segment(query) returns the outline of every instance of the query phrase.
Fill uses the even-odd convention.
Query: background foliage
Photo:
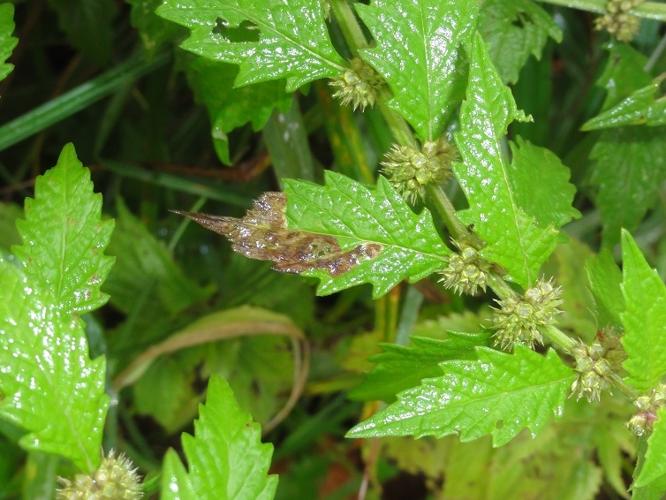
[[[663,23],[645,18],[633,43],[620,43],[593,29],[595,14],[526,0],[441,0],[353,2],[365,31],[349,32],[344,0],[189,0],[135,0],[18,0],[0,5],[0,498],[50,499],[56,495],[56,479],[99,466],[98,444],[125,453],[139,469],[147,497],[202,498],[206,492],[224,490],[224,498],[490,498],[658,498],[666,488],[666,409],[649,439],[636,440],[624,425],[636,411],[617,389],[593,405],[567,397],[575,375],[568,357],[520,347],[510,354],[490,349],[491,296],[462,297],[445,288],[432,273],[441,269],[451,251],[436,208],[429,199],[412,210],[378,169],[397,132],[384,111],[400,113],[422,142],[447,134],[457,141],[460,156],[443,190],[486,244],[480,255],[501,266],[512,283],[528,288],[544,274],[563,287],[561,329],[590,343],[602,328],[623,329],[624,374],[630,390],[647,391],[664,380],[666,305],[666,109],[663,96],[666,48]],[[268,263],[243,258],[222,238],[168,211],[178,209],[240,217],[262,192],[287,192],[287,227],[334,239],[342,252],[379,244],[382,253],[337,276],[317,268],[300,276],[276,273]],[[340,105],[325,78],[339,76],[351,58],[360,55],[386,82],[383,101],[361,113]],[[446,398],[455,388],[456,399],[422,416],[418,405]],[[438,28],[452,32],[443,53],[435,42]],[[373,34],[377,45],[363,48],[348,42]],[[483,179],[467,167],[477,161],[488,167]],[[646,463],[629,492],[635,462]],[[255,480],[237,485],[239,474]],[[346,439],[380,434],[382,439]]]

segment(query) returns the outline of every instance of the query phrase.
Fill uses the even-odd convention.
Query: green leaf
[[[621,315],[625,331],[622,342],[628,357],[623,365],[628,374],[627,382],[638,389],[644,391],[649,389],[659,382],[666,373],[666,345],[663,341],[666,336],[666,287],[657,272],[649,266],[636,243],[627,231],[623,231],[622,239],[623,261],[623,275],[622,290],[627,308]]]
[[[513,157],[511,165],[507,169],[515,202],[526,214],[534,218],[543,227],[549,226],[560,227],[577,218],[582,214],[572,206],[576,190],[575,186],[569,183],[570,171],[560,160],[556,155],[547,149],[534,145],[518,137],[515,143],[510,144]]]
[[[622,273],[615,261],[612,254],[608,249],[604,249],[600,253],[589,258],[586,265],[587,276],[589,281],[590,289],[594,296],[600,316],[600,326],[604,326],[609,323],[619,326],[622,326],[621,314],[625,308],[625,304],[621,289],[622,277]]]
[[[286,112],[291,103],[291,96],[284,92],[284,81],[265,82],[234,89],[234,81],[238,73],[238,68],[226,63],[222,63],[201,57],[189,57],[184,60],[188,81],[197,100],[207,108],[212,126],[211,134],[218,156],[223,163],[230,164],[228,133],[250,122],[255,131],[262,129],[276,108]]]
[[[441,374],[440,362],[457,359],[471,360],[476,359],[476,346],[489,344],[489,334],[472,334],[449,332],[444,340],[412,336],[410,345],[404,346],[393,344],[383,344],[383,352],[369,359],[376,364],[360,385],[350,391],[349,396],[354,399],[367,401],[372,400],[379,400],[390,401],[395,399],[395,395],[402,391],[420,384],[423,379],[436,376]]]
[[[272,444],[262,444],[259,425],[253,422],[250,416],[239,407],[227,382],[223,379],[215,377],[209,381],[206,405],[200,406],[199,417],[194,426],[194,436],[183,434],[183,448],[189,464],[189,473],[184,467],[175,451],[170,450],[165,457],[162,475],[162,499],[195,500],[213,499],[218,500],[268,500],[274,497],[278,481],[276,475],[267,475],[271,460]]]
[[[437,139],[442,133],[450,116],[458,105],[464,91],[464,74],[461,70],[463,55],[461,48],[473,35],[479,8],[478,1],[458,0],[447,1],[433,0],[415,0],[398,2],[390,0],[374,0],[369,7],[358,3],[356,8],[376,40],[377,46],[362,51],[362,55],[387,81],[393,93],[390,106],[403,115],[414,128],[421,139]]]
[[[510,123],[515,119],[525,117],[518,111],[510,90],[504,85],[489,59],[483,40],[477,35],[470,50],[470,75],[466,101],[461,105],[460,130],[456,134],[456,140],[464,163],[454,164],[454,170],[471,207],[459,214],[464,223],[474,225],[474,231],[487,243],[481,252],[485,258],[504,267],[513,280],[526,287],[536,279],[539,269],[555,247],[558,233],[555,227],[539,225],[555,221],[561,222],[571,217],[574,212],[567,204],[573,193],[564,168],[554,155],[522,142],[514,150],[517,154],[512,167],[503,157],[502,140]],[[543,213],[541,203],[531,194],[537,189],[546,199],[549,208]],[[546,163],[542,166],[524,165],[534,157]],[[538,220],[530,215],[538,213]],[[546,181],[538,175],[546,175]]]
[[[42,299],[59,307],[63,314],[74,313],[83,314],[99,307],[106,303],[108,296],[101,291],[101,285],[109,273],[115,258],[106,256],[103,252],[109,241],[114,227],[113,220],[101,220],[102,196],[94,193],[89,170],[83,167],[76,155],[73,145],[69,144],[63,148],[56,166],[37,179],[34,199],[25,199],[24,218],[16,222],[23,244],[12,249],[25,265],[24,272],[28,280],[41,291]]]
[[[0,4],[0,81],[4,79],[13,69],[14,65],[6,62],[19,40],[12,36],[15,27],[13,18],[14,14],[14,6],[10,3]]]
[[[640,487],[644,487],[666,475],[666,408],[662,408],[657,416],[657,420],[654,422],[652,431],[647,442],[647,448],[643,464],[633,486]]]
[[[665,74],[656,79],[649,85],[638,90],[614,106],[588,121],[582,126],[581,130],[587,131],[625,126],[634,126],[638,125],[655,126],[666,125],[666,96],[662,95],[661,87],[666,78]]]
[[[306,271],[304,275],[318,277],[321,281],[317,293],[324,295],[364,283],[372,283],[374,297],[382,296],[404,279],[414,282],[424,278],[442,268],[450,251],[441,240],[434,225],[431,214],[425,209],[420,215],[415,214],[385,178],[380,177],[377,186],[372,190],[355,181],[337,173],[326,171],[326,182],[325,186],[303,181],[285,180],[285,192],[288,200],[286,214],[288,228],[336,238],[342,250],[349,250],[362,245],[378,245],[380,249],[376,256],[361,260],[344,273],[333,275],[321,269]]]
[[[89,172],[78,162],[72,145],[64,148],[57,165],[37,180],[34,199],[25,200],[25,219],[18,223],[24,245],[15,247],[15,254],[21,260],[22,268],[0,260],[0,388],[4,398],[0,404],[0,415],[28,431],[20,440],[20,445],[27,449],[60,454],[85,471],[92,471],[99,462],[103,427],[108,401],[105,391],[105,359],[90,360],[83,321],[77,315],[101,306],[107,299],[98,289],[114,260],[103,255],[113,226],[113,221],[101,222],[101,196],[94,194]]]
[[[399,394],[397,402],[355,427],[348,433],[348,437],[412,436],[419,437],[430,435],[437,437],[458,433],[462,441],[469,441],[491,433],[495,447],[508,442],[526,426],[535,434],[554,416],[561,415],[566,396],[574,377],[573,371],[563,363],[551,348],[545,357],[519,345],[511,355],[483,347],[477,347],[478,360],[442,362],[443,376],[424,380],[421,385]]]
[[[71,460],[80,469],[91,472],[98,463],[100,458],[102,433],[108,401],[105,391],[105,361],[102,357],[91,362],[82,321],[63,311],[45,295],[17,268],[6,261],[0,261],[0,367],[0,389],[5,397],[0,403],[0,415],[29,432],[18,441],[23,448],[59,454]]]
[[[59,26],[65,33],[70,43],[87,58],[98,65],[103,65],[111,58],[113,43],[113,22],[116,12],[116,6],[114,0],[49,0],[49,4],[57,13]]]
[[[628,127],[614,129],[602,132],[591,153],[593,162],[590,180],[596,189],[595,201],[601,213],[604,229],[604,244],[610,246],[619,242],[621,228],[632,230],[636,228],[647,212],[656,202],[660,184],[666,174],[666,127]]]
[[[513,0],[509,2],[502,0],[486,0],[482,5],[479,23],[479,30],[487,44],[491,58],[498,70],[503,82],[508,83],[517,83],[521,70],[531,54],[539,60],[549,37],[558,42],[562,42],[562,32],[548,13],[532,0]]]
[[[157,11],[159,15],[191,29],[191,36],[181,45],[186,49],[200,55],[216,60],[240,65],[240,71],[236,79],[236,85],[241,86],[270,80],[287,79],[287,91],[291,92],[309,82],[319,79],[338,76],[345,71],[344,62],[332,45],[324,19],[321,4],[310,0],[287,0],[279,2],[272,0],[167,0]],[[259,40],[248,39],[247,22],[260,31]],[[242,42],[233,40],[245,29]]]

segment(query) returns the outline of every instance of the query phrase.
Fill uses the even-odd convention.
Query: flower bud
[[[480,291],[485,291],[487,286],[487,280],[490,268],[489,263],[482,259],[478,252],[475,248],[464,243],[460,243],[454,240],[453,243],[460,251],[451,255],[446,268],[441,273],[441,279],[439,280],[446,288],[454,290],[454,292],[460,295],[464,294],[475,295]]]
[[[639,411],[627,422],[627,426],[636,436],[641,437],[651,432],[653,425],[657,418],[657,415],[661,408],[666,405],[666,384],[660,384],[648,394],[638,397],[633,403]]]
[[[645,0],[609,0],[606,6],[606,14],[600,17],[595,20],[595,29],[600,30],[605,30],[621,42],[630,42],[636,35],[640,27],[640,19],[629,12]]]
[[[350,106],[355,110],[359,108],[364,111],[366,107],[373,107],[378,97],[378,93],[383,84],[381,76],[371,67],[362,60],[358,58],[351,59],[351,67],[346,70],[341,76],[331,81],[330,84],[336,90],[333,96],[341,101],[342,105],[346,106]]]
[[[585,398],[590,402],[599,402],[601,393],[611,388],[610,377],[612,374],[612,368],[605,356],[607,352],[599,342],[595,342],[588,346],[581,341],[571,350],[575,360],[575,369],[578,373],[577,379],[573,383],[571,388],[572,394],[576,395],[577,399]]]
[[[104,458],[99,468],[91,475],[77,474],[73,480],[60,478],[62,486],[57,492],[57,499],[62,500],[137,500],[143,497],[141,486],[141,481],[136,469],[128,458],[121,454],[117,455],[112,451]]]
[[[382,172],[399,192],[411,202],[415,203],[417,199],[425,197],[425,188],[429,185],[438,185],[445,181],[451,174],[451,165],[457,157],[457,149],[444,138],[438,140],[426,142],[420,150],[409,146],[394,145],[386,155],[382,164]]]
[[[540,329],[555,323],[556,316],[560,313],[559,307],[562,302],[560,298],[561,288],[553,286],[552,281],[540,280],[535,286],[527,291],[522,297],[513,296],[506,299],[497,301],[499,308],[494,308],[493,324],[496,330],[495,337],[496,344],[502,348],[509,350],[516,344],[522,344],[533,347],[535,343],[544,343]]]

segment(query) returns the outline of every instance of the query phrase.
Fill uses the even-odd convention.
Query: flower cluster
[[[488,262],[481,258],[477,249],[467,244],[458,242],[454,240],[453,243],[460,250],[450,256],[447,267],[441,273],[441,277],[440,281],[446,288],[454,290],[458,294],[464,294],[475,295],[481,291],[485,291],[487,286],[487,281],[490,270],[490,266]]]
[[[532,347],[537,343],[543,343],[541,329],[554,324],[556,317],[560,312],[561,298],[561,289],[553,285],[552,281],[539,280],[535,286],[527,290],[523,296],[513,296],[497,301],[499,308],[494,308],[493,325],[495,331],[495,343],[503,349],[510,350],[515,344],[522,344]]]
[[[620,41],[629,42],[634,38],[640,27],[640,19],[629,12],[645,0],[609,0],[606,7],[606,14],[600,17],[595,20],[595,29],[600,30],[605,30]]]
[[[112,451],[104,458],[99,468],[90,476],[81,474],[75,476],[74,480],[61,479],[62,486],[57,493],[58,500],[137,500],[143,497],[141,486],[141,481],[136,469],[128,458],[121,454],[117,455]]]
[[[336,90],[333,96],[339,99],[344,106],[350,106],[355,110],[359,108],[363,111],[368,107],[372,107],[376,103],[379,92],[383,84],[381,76],[371,67],[362,60],[358,58],[353,58],[350,63],[351,67],[346,70],[341,76],[331,81],[330,85]]]
[[[628,421],[627,426],[636,436],[641,437],[647,434],[651,431],[659,410],[666,405],[666,384],[660,384],[657,388],[653,389],[650,394],[639,397],[633,404],[638,408],[638,412]]]
[[[591,345],[587,345],[580,341],[574,348],[572,354],[575,360],[575,369],[579,373],[571,388],[572,394],[576,395],[577,399],[585,398],[590,402],[598,402],[602,392],[610,388],[610,383],[609,378],[612,372],[611,363],[606,359],[607,351],[599,342],[595,342]]]
[[[457,157],[457,149],[444,138],[438,140],[425,142],[420,150],[409,146],[394,145],[385,157],[382,163],[382,172],[403,196],[413,203],[419,198],[423,199],[425,195],[425,188],[429,185],[442,184],[451,174],[451,165]]]

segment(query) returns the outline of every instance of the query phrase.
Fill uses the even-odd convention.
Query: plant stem
[[[451,234],[457,240],[469,239],[472,235],[465,225],[459,219],[456,214],[455,208],[452,203],[439,185],[428,185],[427,192],[429,198]]]
[[[597,13],[601,14],[606,12],[607,0],[537,0],[545,3]],[[648,1],[643,3],[632,9],[631,13],[640,17],[662,21],[666,21],[666,4],[662,3]]]
[[[333,13],[338,22],[343,35],[349,46],[350,51],[354,56],[358,55],[359,50],[368,47],[367,40],[352,8],[349,4],[347,0],[331,0],[330,3]]]
[[[555,326],[552,325],[545,328],[543,332],[546,338],[554,345],[567,354],[571,354],[577,342],[565,333]]]
[[[4,150],[13,145],[69,117],[144,75],[164,65],[169,59],[168,53],[159,53],[149,60],[144,52],[140,51],[123,63],[103,74],[38,107],[0,127],[0,151]]]

